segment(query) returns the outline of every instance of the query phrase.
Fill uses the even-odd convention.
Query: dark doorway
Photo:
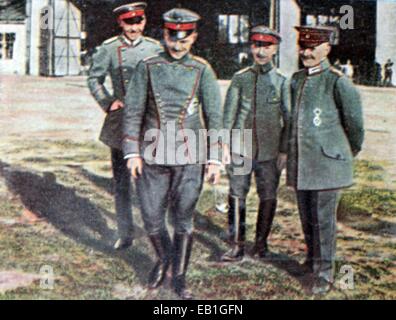
[[[203,16],[199,28],[199,37],[194,49],[195,54],[204,58],[209,61],[220,78],[229,79],[233,73],[251,63],[249,51],[248,36],[249,28],[256,24],[269,24],[269,16],[270,0],[259,1],[251,0],[243,0],[237,1],[233,0],[211,1],[173,0],[151,0],[147,9],[148,23],[146,29],[147,35],[160,40],[162,36],[162,14],[175,7],[181,7],[193,10]],[[116,6],[129,1],[103,1],[101,5],[96,2],[87,2],[86,9],[87,49],[91,50],[105,40],[119,33],[115,17],[113,16],[112,11]]]
[[[312,0],[299,0],[301,8],[301,24],[320,24],[331,25],[331,21],[341,17],[340,10],[341,6],[345,5],[349,5],[353,8],[354,16],[354,29],[339,29],[338,40],[338,44],[333,46],[330,58],[332,62],[339,60],[341,64],[346,64],[349,59],[354,67],[354,79],[357,83],[366,84],[372,84],[375,80],[376,23],[376,18],[377,6],[376,1],[354,0],[343,1],[331,0],[325,2],[321,2]]]

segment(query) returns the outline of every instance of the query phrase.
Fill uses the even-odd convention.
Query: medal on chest
[[[322,121],[320,117],[320,116],[322,112],[322,110],[318,108],[315,108],[313,112],[314,114],[313,124],[317,127],[319,127],[321,125]]]

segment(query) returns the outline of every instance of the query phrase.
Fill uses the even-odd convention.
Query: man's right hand
[[[117,99],[118,100],[116,100],[112,103],[110,108],[109,111],[110,112],[112,112],[120,109],[124,107],[124,103],[121,101]]]
[[[134,179],[137,179],[142,174],[143,168],[143,161],[141,157],[134,157],[129,159],[128,158],[127,167],[131,170],[131,174]]]
[[[227,165],[231,163],[231,157],[230,146],[227,144],[223,144],[223,146],[222,161],[223,165]]]

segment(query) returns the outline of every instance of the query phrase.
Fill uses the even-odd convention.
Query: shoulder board
[[[292,78],[298,77],[299,75],[304,74],[305,74],[306,70],[305,72],[305,69],[301,69],[299,70],[294,73],[293,72]]]
[[[157,55],[152,55],[147,57],[142,60],[144,62],[146,62],[156,57],[159,57],[158,53]]]
[[[279,69],[276,69],[276,74],[283,78],[285,78],[287,77],[283,74],[282,73]]]
[[[200,63],[205,65],[209,65],[209,64],[206,60],[202,58],[197,56],[193,56],[192,59],[199,62]]]
[[[114,36],[116,37],[113,37],[104,41],[103,44],[108,44],[112,43],[118,39],[118,36]]]
[[[156,40],[152,38],[144,36],[146,37],[143,38],[149,42],[159,45],[161,45],[160,41]]]
[[[330,71],[331,72],[335,74],[339,77],[340,77],[344,76],[343,72],[339,70],[334,67],[331,66],[329,69]]]
[[[245,68],[240,70],[235,73],[235,75],[239,75],[244,73],[250,70],[251,68],[252,67],[247,67]]]

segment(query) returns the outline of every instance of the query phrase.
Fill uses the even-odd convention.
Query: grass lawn
[[[2,272],[11,272],[17,278],[31,274],[32,281],[18,285],[11,281],[11,287],[5,289],[0,280],[0,299],[177,299],[166,286],[158,290],[147,290],[145,285],[149,271],[154,262],[154,253],[144,233],[138,209],[138,199],[134,199],[134,219],[137,226],[134,247],[118,254],[111,249],[116,237],[110,162],[108,149],[99,143],[78,143],[67,140],[16,139],[0,142],[2,153],[0,161],[0,278]],[[264,262],[248,257],[239,264],[224,264],[219,262],[220,255],[228,249],[225,235],[227,216],[213,209],[215,204],[226,198],[227,182],[224,176],[215,193],[212,186],[205,185],[197,209],[195,221],[195,241],[188,276],[188,280],[198,299],[313,299],[308,290],[310,278],[296,274],[305,256],[305,247],[293,193],[286,188],[283,181],[279,192],[280,202],[270,239],[271,259]],[[389,162],[358,160],[356,164],[356,185],[344,192],[338,214],[338,245],[336,270],[340,271],[346,265],[352,267],[354,272],[354,289],[342,290],[339,281],[344,275],[337,271],[336,289],[321,298],[326,299],[396,299],[396,193],[386,181]],[[248,249],[253,246],[257,201],[254,189],[248,196],[248,212],[247,231]],[[48,290],[42,277],[50,267],[53,271],[53,284]]]

